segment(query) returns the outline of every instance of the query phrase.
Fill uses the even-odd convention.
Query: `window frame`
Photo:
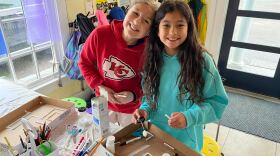
[[[273,78],[268,77],[260,75],[253,74],[240,71],[228,69],[227,64],[229,59],[229,55],[231,47],[240,48],[259,51],[263,52],[267,52],[275,54],[280,54],[280,47],[269,46],[251,43],[233,41],[234,29],[236,25],[236,21],[237,17],[245,17],[254,18],[267,19],[280,20],[280,13],[272,12],[257,11],[247,10],[239,10],[239,4],[240,0],[233,0],[229,1],[224,31],[223,34],[219,57],[218,66],[220,73],[224,80],[224,84],[231,87],[246,90],[257,93],[279,98],[280,96],[279,92],[280,78],[280,63],[279,61]]]
[[[0,28],[3,34],[4,40],[4,44],[6,45],[7,51],[6,56],[0,56],[0,64],[7,64],[9,69],[8,69],[11,75],[13,80],[18,83],[22,84],[28,88],[32,88],[37,87],[43,84],[49,83],[52,81],[57,80],[57,76],[59,75],[58,66],[60,63],[64,54],[64,50],[68,41],[70,34],[67,20],[67,13],[65,5],[65,2],[61,2],[56,0],[49,0],[47,5],[45,0],[43,0],[44,8],[46,8],[46,5],[54,10],[48,10],[50,14],[54,19],[56,23],[55,23],[57,28],[50,28],[55,26],[50,26],[49,20],[47,13],[45,14],[47,21],[49,29],[54,29],[58,32],[59,40],[54,41],[46,42],[39,44],[33,45],[31,42],[29,48],[26,48],[10,53],[10,51],[5,38],[5,34],[3,30],[2,19],[0,22]],[[31,54],[33,59],[36,70],[36,75],[37,79],[31,81],[28,81],[29,83],[20,80],[16,78],[16,74],[14,66],[12,61],[17,58],[25,56]],[[44,74],[40,75],[39,66],[37,62],[36,54],[42,50],[48,49],[50,47],[53,60],[53,69],[53,73],[46,76]],[[22,7],[16,7],[14,8],[4,9],[0,11],[1,16],[4,16],[16,14],[22,14]],[[50,36],[51,34],[53,30],[50,30]],[[21,17],[25,20],[27,18]],[[57,71],[54,71],[55,67]],[[55,17],[52,16],[55,15]]]
[[[226,67],[228,56],[230,56],[223,52],[225,51],[229,51],[229,50],[231,46],[239,48],[262,51],[267,51],[273,53],[280,54],[280,48],[276,47],[269,46],[250,43],[241,42],[235,41],[232,40],[234,31],[235,23],[237,17],[249,17],[254,18],[271,19],[280,20],[280,13],[276,13],[259,11],[243,10],[239,10],[239,4],[240,0],[235,0],[233,1],[229,1],[229,6],[227,13],[226,23],[225,27],[228,28],[224,30],[223,39],[221,46],[219,60],[219,67]],[[223,58],[225,59],[220,59]]]

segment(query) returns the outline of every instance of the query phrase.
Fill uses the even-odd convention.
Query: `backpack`
[[[81,44],[85,42],[87,38],[93,30],[94,29],[94,25],[93,24],[92,19],[89,18],[85,15],[81,13],[79,13],[78,15],[77,13],[76,20],[73,22],[75,22],[77,26],[81,33],[81,37],[79,43],[80,44]]]
[[[78,63],[83,45],[83,44],[78,45],[81,37],[81,32],[79,31],[74,31],[69,42],[68,43],[65,53],[65,55],[63,58],[63,70],[67,77],[71,79],[80,80],[84,80],[83,76],[82,75],[78,66]]]
[[[74,31],[67,45],[63,59],[63,67],[62,71],[65,73],[68,78],[78,80],[84,80],[83,76],[82,75],[78,66],[78,63],[83,45],[85,41],[94,28],[92,21],[86,16],[81,13],[80,12],[77,16],[73,26],[75,30]]]

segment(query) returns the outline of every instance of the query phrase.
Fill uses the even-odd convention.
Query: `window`
[[[231,17],[235,17],[227,20],[232,22],[229,30],[225,35],[224,39],[228,40],[224,42],[226,46],[223,46],[222,51],[230,51],[227,64],[227,68],[233,70],[274,78],[277,70],[276,70],[279,63],[280,53],[279,54],[280,40],[280,31],[278,30],[280,27],[280,18],[279,14],[280,0],[254,0],[250,1],[246,0],[240,0],[233,3],[237,4],[238,8],[232,12],[237,13]],[[233,4],[230,4],[229,9],[232,9]]]
[[[53,78],[53,74],[57,74],[57,70],[54,65],[58,58],[57,58],[59,51],[57,47],[57,40],[62,40],[51,34],[58,35],[52,30],[59,31],[57,27],[55,16],[53,16],[55,11],[49,9],[53,2],[50,0],[39,0],[35,1],[29,0],[1,0],[0,5],[0,77],[12,80],[28,85],[40,82],[44,80]]]
[[[221,74],[224,80],[224,84],[231,87],[249,91],[273,97],[280,98],[280,30],[279,32],[280,24],[280,13],[279,9],[280,5],[280,0],[230,0],[228,7],[227,14],[219,59],[218,66]]]

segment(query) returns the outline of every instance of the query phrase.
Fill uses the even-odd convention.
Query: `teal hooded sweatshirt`
[[[145,96],[143,97],[142,102],[140,109],[145,110],[148,114],[148,120],[153,124],[183,143],[197,152],[201,151],[203,144],[203,126],[208,123],[217,121],[221,118],[224,111],[228,103],[228,98],[223,85],[221,78],[211,56],[204,51],[203,55],[205,62],[203,66],[203,79],[205,80],[205,84],[203,90],[203,96],[205,100],[201,104],[194,103],[190,100],[188,98],[190,94],[188,92],[181,102],[178,97],[179,93],[179,89],[178,85],[177,80],[180,70],[180,64],[176,55],[174,56],[169,56],[165,53],[163,53],[163,64],[161,68],[160,75],[159,97],[158,98],[157,108],[153,111],[148,103]],[[181,112],[185,116],[187,123],[187,127],[182,129],[173,128],[168,125],[168,120],[165,116],[165,114],[170,115],[174,112]]]

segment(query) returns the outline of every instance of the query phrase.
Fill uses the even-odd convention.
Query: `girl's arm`
[[[147,116],[146,120],[148,120],[148,118],[150,118],[152,110],[150,105],[149,105],[147,100],[145,96],[143,96],[142,101],[142,103],[139,109],[141,110],[145,110],[143,111],[147,112]]]

